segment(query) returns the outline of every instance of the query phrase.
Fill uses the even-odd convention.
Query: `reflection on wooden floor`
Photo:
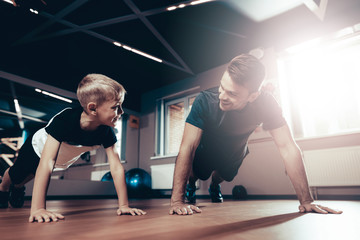
[[[298,202],[294,200],[270,200],[238,201],[226,200],[223,204],[213,203],[206,199],[199,200],[198,205],[204,212],[190,216],[174,216],[168,215],[169,199],[132,200],[130,205],[148,211],[146,216],[116,216],[117,201],[113,199],[97,199],[95,200],[70,200],[48,201],[48,209],[62,213],[66,219],[58,222],[44,223],[27,223],[30,207],[30,201],[26,202],[25,207],[21,209],[0,209],[0,239],[34,239],[38,240],[49,239],[96,239],[100,240],[117,239],[140,239],[144,240],[157,239],[247,239],[305,240],[314,239],[318,240],[323,239],[329,240],[334,239],[360,239],[360,201],[325,201],[320,203],[327,206],[343,210],[344,214],[338,215],[302,214],[297,212]]]

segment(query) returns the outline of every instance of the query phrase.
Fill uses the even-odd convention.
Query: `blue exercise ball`
[[[113,179],[110,171],[106,173],[105,173],[102,178],[101,181],[113,181]]]
[[[145,198],[150,197],[151,191],[151,177],[148,172],[140,168],[133,168],[135,169],[131,169],[125,173],[126,183],[127,187],[127,191],[130,198]]]

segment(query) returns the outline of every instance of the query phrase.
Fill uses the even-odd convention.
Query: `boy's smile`
[[[103,103],[99,106],[92,102],[88,104],[88,108],[87,110],[88,114],[83,113],[81,117],[81,128],[88,131],[95,130],[98,126],[103,125],[114,127],[121,116],[124,112],[122,108],[122,101],[116,100],[111,100]]]
[[[97,118],[98,120],[101,125],[107,125],[113,127],[115,127],[116,123],[124,112],[123,111],[122,106],[122,102],[121,102],[113,100],[112,101],[108,101],[97,107]]]

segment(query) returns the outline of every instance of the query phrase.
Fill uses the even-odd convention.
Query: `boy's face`
[[[245,107],[248,102],[252,102],[253,101],[257,98],[258,94],[258,92],[250,93],[248,89],[243,86],[238,84],[234,82],[226,71],[223,76],[220,83],[219,92],[219,98],[220,102],[219,105],[221,110],[224,111],[236,110],[240,110]]]
[[[96,110],[98,119],[100,123],[100,124],[109,126],[114,127],[115,127],[116,123],[123,113],[124,113],[122,107],[122,101],[115,100],[111,100],[103,103],[102,105],[98,106]]]

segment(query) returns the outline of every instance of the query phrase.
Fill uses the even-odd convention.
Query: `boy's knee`
[[[23,182],[24,178],[21,176],[18,175],[20,174],[17,174],[12,171],[14,169],[10,168],[8,172],[8,175],[10,180],[12,184],[16,186],[17,185],[21,184]]]

